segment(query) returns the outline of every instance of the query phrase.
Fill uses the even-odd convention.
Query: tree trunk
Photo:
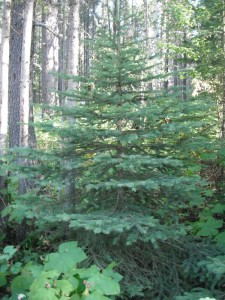
[[[65,5],[64,1],[60,0],[58,0],[58,16],[59,36],[59,44],[58,55],[59,65],[58,69],[59,73],[63,73],[65,69],[64,64],[65,66],[65,48],[66,32]],[[58,80],[58,89],[61,93],[64,89],[65,83],[64,85],[65,80],[63,78],[59,77]],[[59,95],[59,105],[62,105],[62,98],[60,94]]]
[[[12,148],[16,146],[19,147],[20,141],[20,87],[21,65],[22,44],[23,38],[23,33],[24,13],[25,1],[13,1],[12,12],[12,17],[10,37],[10,51],[9,74],[9,147]]]
[[[86,6],[85,9],[84,26],[84,76],[88,77],[89,76],[90,60],[90,53],[89,44],[86,43],[85,39],[89,38],[90,36],[89,31],[90,25],[89,6]],[[104,5],[103,3],[102,5]]]
[[[79,74],[78,70],[79,64],[79,29],[80,25],[79,10],[80,4],[79,0],[70,0],[70,5],[69,26],[69,33],[68,40],[69,38],[68,57],[67,74],[69,75],[73,75],[77,76]],[[68,80],[68,90],[75,89],[77,88],[77,83],[73,80]],[[69,106],[74,106],[74,101],[70,102],[70,99],[68,99],[67,104]]]
[[[3,4],[2,30],[1,45],[1,50],[0,73],[0,153],[2,156],[7,145],[8,119],[8,83],[9,61],[9,49],[10,27],[10,20],[11,0],[5,0]]]
[[[223,82],[222,91],[222,119],[221,132],[221,136],[223,140],[225,137],[225,0],[223,0],[223,16],[222,21],[223,35],[222,40],[223,38],[223,58],[224,58],[223,62],[224,66],[224,70],[222,82]]]
[[[158,4],[156,0],[149,2],[148,0],[144,0],[145,14],[145,28],[146,48],[147,64],[151,65],[153,74],[157,74],[157,68],[153,66],[157,63],[157,61],[156,57],[154,57],[157,53],[157,49],[158,29]],[[148,84],[147,88],[151,90],[156,88],[158,84],[154,81],[149,83]]]
[[[29,103],[30,97],[29,93],[30,89],[30,64],[31,48],[32,32],[33,14],[34,0],[27,0],[26,2],[25,11],[23,33],[22,54],[21,65],[21,69],[20,92],[20,119],[21,123],[20,130],[20,145],[19,143],[20,148],[25,148],[29,146]],[[19,194],[24,194],[27,190],[27,183],[25,179],[20,178],[19,185]],[[23,165],[26,164],[26,160],[22,160],[21,162]]]
[[[29,131],[29,147],[34,148],[36,148],[37,144],[36,133],[35,135],[34,118],[34,112],[33,105],[35,100],[34,99],[34,95],[35,95],[33,87],[33,83],[35,80],[35,65],[34,67],[35,61],[35,42],[36,44],[35,35],[35,27],[33,27],[34,33],[33,31],[33,36],[31,46],[31,54],[30,73],[30,102],[29,117],[29,121],[31,124],[28,129]],[[34,4],[33,18],[35,21],[35,15],[36,1]]]
[[[45,26],[42,26],[42,96],[43,104],[47,106],[56,105],[57,103],[57,96],[56,92],[58,88],[58,77],[52,73],[58,73],[59,62],[58,53],[59,43],[58,36],[59,32],[58,23],[58,10],[57,5],[59,1],[55,0],[50,2],[52,3],[48,7],[44,7],[43,17],[42,18],[42,22]],[[47,108],[43,108],[43,116],[46,115],[50,116],[52,111]]]
[[[0,76],[0,156],[5,155],[5,150],[7,146],[8,120],[8,84],[9,62],[9,50],[10,28],[10,18],[11,4],[11,0],[5,0],[3,3],[2,27],[1,47]],[[3,189],[5,186],[5,176],[0,176],[0,189]]]
[[[183,75],[182,84],[182,98],[185,102],[187,99],[187,79],[186,74]],[[184,71],[187,67],[187,57],[186,53],[184,53],[183,58],[183,69]],[[186,43],[186,32],[184,32],[183,42]]]
[[[79,10],[80,4],[79,0],[70,0],[69,28],[68,45],[68,53],[67,70],[67,74],[77,76],[79,75],[79,31],[80,23]],[[73,201],[75,198],[75,176],[74,172],[70,167],[71,161],[65,161],[65,167],[67,170],[67,174],[65,180],[65,199],[64,206],[66,210],[70,210],[73,205]],[[77,89],[77,82],[73,80],[68,80],[67,87],[68,91]],[[68,97],[66,100],[66,105],[69,107],[74,107],[76,104],[76,99]],[[75,118],[70,118],[71,126],[75,122]]]
[[[5,155],[5,150],[7,146],[8,120],[8,83],[9,61],[9,50],[10,28],[10,20],[11,4],[11,0],[4,0],[3,4],[2,21],[2,34],[1,39],[0,74],[0,156]],[[0,177],[0,192],[1,196],[0,201],[0,212],[2,211],[7,204],[4,200],[5,200],[5,196],[4,192],[7,187],[6,181],[7,175],[3,173]],[[4,224],[3,219],[0,214],[0,228],[3,233]],[[0,160],[0,164],[5,163]]]

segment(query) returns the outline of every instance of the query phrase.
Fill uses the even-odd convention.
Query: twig
[[[44,28],[49,31],[54,35],[59,38],[63,37],[61,35],[56,33],[45,24],[44,23],[36,22],[34,20],[34,26],[39,26]]]

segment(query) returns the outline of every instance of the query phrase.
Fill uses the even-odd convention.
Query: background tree
[[[53,74],[59,71],[59,61],[58,57],[59,51],[59,40],[58,17],[58,1],[52,1],[44,5],[43,4],[43,8],[42,23],[44,24],[42,27],[42,90],[43,104],[50,105],[56,105],[58,101],[57,100],[57,94],[56,92],[58,88],[58,77]],[[46,110],[47,113],[47,107],[43,112],[44,115]]]
[[[12,1],[12,21],[10,35],[10,51],[9,74],[9,147],[19,146],[20,142],[20,86],[21,64],[22,46],[23,34],[24,12],[24,1]]]
[[[9,50],[10,28],[10,23],[11,1],[4,1],[3,6],[2,26],[1,49],[0,77],[0,156],[4,155],[7,147],[8,121],[8,84],[9,62]],[[5,176],[0,176],[0,187],[2,190],[5,186]]]
[[[67,96],[65,100],[65,104],[67,107],[72,109],[76,104],[76,99],[71,96],[78,87],[78,82],[76,82],[75,77],[79,75],[79,57],[80,43],[79,39],[80,19],[79,14],[80,4],[80,0],[70,0],[69,25],[68,31],[69,31],[68,37],[67,68],[66,73],[73,78],[68,79],[67,84]],[[76,193],[75,189],[74,174],[71,168],[72,161],[70,159],[65,161],[64,162],[67,172],[65,177],[64,198],[65,205],[66,210],[70,209],[74,205],[74,201],[76,197],[75,193]],[[76,122],[76,118],[70,118],[71,125]]]
[[[30,66],[31,46],[33,22],[33,14],[34,0],[26,1],[25,10],[24,24],[23,31],[23,39],[22,48],[21,63],[20,86],[20,139],[19,144],[20,148],[25,148],[29,147],[29,110],[30,102],[29,104],[30,96],[29,98],[30,86]],[[21,177],[19,187],[19,193],[24,194],[27,189],[25,181]]]

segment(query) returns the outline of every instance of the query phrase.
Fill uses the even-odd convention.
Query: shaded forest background
[[[3,0],[1,4],[0,98],[0,229],[0,275],[1,299],[22,299],[24,295],[29,299],[84,299],[88,300],[121,299],[225,299],[225,181],[225,0],[139,0],[83,0],[25,0]],[[79,267],[71,270],[74,261]]]

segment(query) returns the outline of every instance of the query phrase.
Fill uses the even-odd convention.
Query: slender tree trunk
[[[58,12],[57,3],[59,1],[55,0],[50,2],[52,3],[48,7],[44,7],[42,23],[46,26],[42,26],[42,94],[43,104],[49,106],[57,104],[57,94],[56,92],[58,88],[58,77],[52,73],[58,73],[59,60],[58,55],[59,42],[58,37],[59,30],[58,25]],[[51,116],[51,111],[47,108],[43,108],[43,115]]]
[[[165,47],[167,47],[164,60],[164,73],[165,75],[168,74],[169,70],[169,53],[168,46]],[[167,93],[169,85],[169,81],[167,77],[164,81],[164,89]]]
[[[161,57],[159,57],[159,55],[158,42],[160,33],[159,32],[159,15],[160,15],[159,11],[158,2],[157,0],[152,0],[154,1],[150,2],[150,15],[152,15],[151,20],[152,20],[151,23],[150,36],[152,52],[151,54],[155,56],[152,60],[152,65],[153,65],[152,71],[155,76],[158,72],[159,74],[159,66],[154,66],[158,64]],[[160,87],[160,83],[156,80],[153,80],[151,84],[152,88],[153,89],[157,89]]]
[[[10,29],[10,20],[11,4],[11,0],[4,0],[3,4],[2,19],[2,32],[1,41],[0,64],[0,156],[4,156],[7,145],[8,121],[8,84],[9,62],[9,51]],[[7,204],[4,199],[4,191],[7,187],[6,181],[7,175],[3,173],[3,176],[0,176],[0,212]],[[0,227],[1,231],[3,231],[4,223],[0,213]],[[0,159],[0,164],[3,163]]]
[[[20,87],[21,65],[21,61],[23,34],[24,13],[25,1],[13,1],[12,12],[12,17],[10,37],[10,51],[9,74],[9,147],[12,148],[16,146],[19,147],[20,141]]]
[[[69,75],[73,75],[77,76],[79,74],[78,70],[79,64],[79,33],[80,23],[79,10],[80,4],[79,0],[70,0],[70,4],[69,27],[69,33],[68,40],[69,38],[68,53],[68,57],[67,74]],[[68,84],[67,86],[68,90],[75,89],[77,88],[77,84],[78,83],[73,80],[68,80]],[[67,105],[69,106],[73,106],[75,105],[75,101],[70,102],[71,98],[67,100]]]
[[[223,1],[223,16],[222,20],[223,28],[223,38],[222,36],[223,44],[223,60],[224,70],[223,77],[222,96],[222,119],[221,132],[221,136],[223,140],[225,137],[225,0],[221,0]]]
[[[79,73],[79,35],[80,19],[79,14],[80,0],[70,0],[69,28],[68,45],[68,53],[67,70],[67,74],[77,76]],[[73,170],[72,171],[70,167],[71,161],[65,161],[65,166],[67,170],[67,174],[65,180],[65,199],[64,206],[66,210],[71,209],[73,205],[73,201],[75,198],[75,174]],[[67,87],[68,91],[75,90],[77,89],[77,85],[78,83],[74,80],[68,80]],[[68,97],[66,100],[66,105],[69,107],[74,107],[76,104],[76,99]],[[76,120],[70,117],[71,127]]]
[[[36,133],[35,135],[34,118],[34,109],[33,105],[35,100],[34,99],[34,95],[33,83],[35,79],[35,68],[34,64],[35,56],[35,44],[36,42],[34,38],[33,38],[31,44],[31,54],[30,73],[30,102],[29,117],[29,121],[31,124],[31,126],[29,126],[29,147],[34,148],[36,148],[37,144]],[[36,1],[34,4],[33,17],[34,21],[35,19],[35,15]],[[35,27],[33,27],[33,37],[34,37]]]
[[[147,59],[148,61],[152,53],[151,48],[151,42],[152,44],[151,37],[151,33],[150,29],[151,29],[150,21],[150,17],[149,4],[147,0],[144,0],[145,22],[145,31],[146,45],[146,49]]]
[[[59,37],[59,48],[58,53],[59,67],[58,69],[60,74],[62,74],[63,73],[65,69],[64,64],[65,66],[65,48],[66,32],[65,27],[66,29],[65,10],[65,5],[64,1],[60,0],[58,0],[58,17]],[[59,77],[58,80],[58,89],[61,93],[64,89],[64,85],[65,86],[64,82],[65,80],[63,78]],[[59,95],[59,105],[62,105],[62,98],[60,94]]]
[[[169,51],[168,47],[169,39],[169,33],[168,29],[169,19],[167,12],[167,6],[168,0],[165,0],[164,5],[163,13],[162,18],[163,16],[162,23],[162,39],[165,46],[163,53],[163,73],[166,75],[168,73],[169,69]],[[167,76],[163,82],[163,87],[166,93],[168,91],[169,83]]]
[[[85,41],[88,37],[89,38],[90,19],[89,12],[89,8],[87,5],[85,8],[84,29],[84,76],[88,77],[89,76],[90,60],[90,53],[89,44]],[[103,3],[102,5],[104,5]]]
[[[182,98],[185,102],[187,99],[187,79],[186,74],[183,75],[182,86]],[[187,57],[186,52],[183,56],[183,60],[184,60],[183,65],[183,69],[184,71],[187,67],[187,61],[186,63]],[[184,32],[184,44],[186,41],[186,32]]]
[[[30,62],[31,50],[32,30],[33,16],[34,0],[26,0],[24,21],[22,50],[21,69],[20,94],[20,118],[21,122],[20,131],[20,145],[19,143],[20,148],[25,148],[29,146],[29,108],[30,102],[29,104],[30,96],[29,94],[30,90]],[[20,178],[19,185],[19,194],[24,194],[27,190],[27,182],[24,178]],[[26,164],[25,159],[20,163]]]
[[[3,4],[2,30],[1,46],[1,50],[0,73],[0,155],[4,155],[4,151],[7,146],[8,121],[8,83],[9,61],[9,49],[10,27],[10,20],[11,0],[5,0]]]
[[[11,0],[5,0],[3,3],[2,27],[1,47],[0,76],[0,154],[1,156],[5,154],[5,150],[7,146],[8,120],[8,84],[9,62],[9,50],[10,28],[10,18],[11,4]],[[5,176],[0,176],[0,189],[5,188]]]
[[[173,60],[173,71],[176,73],[178,68],[177,67],[177,55]],[[173,80],[173,84],[176,89],[178,85],[178,78],[177,74],[175,74],[174,75]]]
[[[20,84],[21,68],[22,50],[23,34],[24,16],[25,0],[18,1],[14,0],[12,2],[11,18],[10,41],[10,49],[9,72],[9,148],[19,147],[20,143]],[[21,233],[24,232],[25,237],[25,227],[22,225],[18,225],[16,229],[16,240],[20,242]]]

